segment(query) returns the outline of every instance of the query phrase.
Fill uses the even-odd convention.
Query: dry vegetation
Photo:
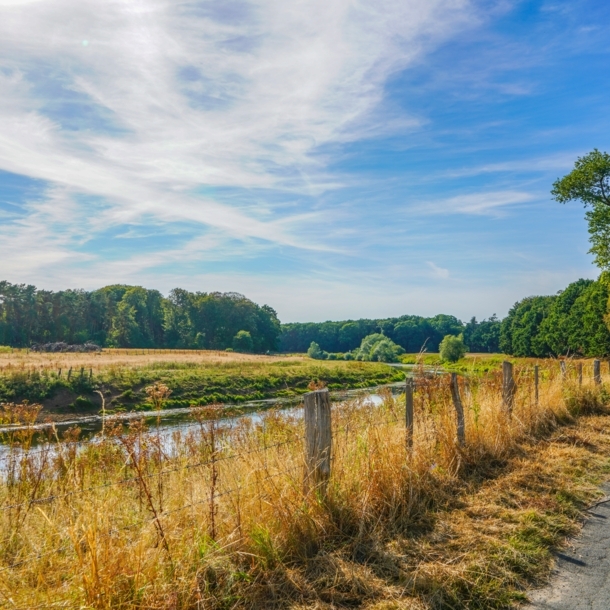
[[[270,411],[255,425],[245,422],[230,429],[217,420],[212,406],[193,413],[199,425],[166,450],[156,429],[146,430],[140,421],[127,430],[111,427],[97,442],[77,443],[78,430],[70,430],[61,442],[31,447],[32,435],[26,431],[9,435],[10,452],[3,458],[0,494],[0,605],[7,608],[186,609],[358,607],[379,610],[406,608],[502,608],[522,598],[524,587],[547,574],[551,560],[550,550],[576,529],[581,509],[596,495],[596,484],[609,472],[606,388],[593,386],[588,370],[582,388],[573,377],[562,381],[553,362],[543,373],[539,405],[534,404],[530,368],[519,371],[519,389],[512,418],[501,407],[499,374],[493,373],[461,384],[466,411],[467,444],[462,449],[455,443],[455,418],[446,376],[419,377],[415,396],[416,422],[413,452],[405,448],[404,398],[387,395],[379,408],[361,399],[333,406],[333,465],[327,497],[303,491],[303,424],[299,416]],[[5,405],[4,419],[34,421],[37,407]]]
[[[211,350],[127,349],[105,348],[102,352],[92,353],[44,353],[15,348],[0,352],[0,371],[9,371],[13,369],[46,369],[54,371],[61,369],[66,371],[71,367],[76,370],[83,366],[87,371],[92,368],[94,372],[113,367],[117,368],[140,367],[169,362],[180,364],[188,363],[213,366],[221,364],[254,362],[259,363],[269,363],[281,361],[300,361],[307,360],[306,356],[292,355],[271,356]]]

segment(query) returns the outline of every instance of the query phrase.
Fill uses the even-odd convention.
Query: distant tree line
[[[528,297],[516,303],[511,309],[507,317],[502,321],[500,347],[503,352],[518,356],[533,356],[538,357],[572,355],[593,357],[610,356],[610,332],[607,325],[610,320],[608,316],[608,306],[610,278],[606,271],[597,281],[581,279],[571,284],[564,290],[553,296],[538,296]]]
[[[324,351],[331,353],[352,351],[360,347],[362,340],[369,335],[381,333],[403,348],[408,353],[418,353],[422,348],[429,352],[437,352],[441,341],[447,335],[458,335],[463,334],[465,342],[471,352],[498,352],[499,348],[501,323],[494,314],[490,319],[479,322],[474,317],[466,325],[454,316],[440,314],[430,318],[406,315],[397,318],[348,320],[336,322],[283,324],[280,346],[283,352],[306,352],[313,341]]]
[[[118,285],[108,286],[95,291],[74,290],[56,291],[39,290],[34,286],[0,281],[0,345],[27,347],[34,343],[63,342],[77,344],[89,341],[105,347],[158,348],[238,349],[242,351],[264,352],[277,350],[280,333],[280,323],[274,310],[266,305],[261,307],[240,294],[191,292],[181,289],[172,290],[167,298],[157,291],[136,286]]]
[[[118,285],[108,286],[95,291],[74,290],[56,291],[38,290],[35,286],[0,281],[0,345],[23,347],[52,342],[79,344],[92,342],[104,347],[208,349],[231,349],[262,354],[267,351],[306,352],[314,341],[322,352],[335,353],[357,352],[366,336],[381,334],[408,352],[437,352],[444,336],[461,336],[469,351],[540,357],[570,355],[593,357],[610,357],[610,272],[604,271],[598,280],[578,280],[556,295],[527,297],[516,303],[502,322],[495,315],[481,322],[473,318],[465,324],[454,316],[442,314],[429,318],[405,315],[397,318],[348,320],[336,322],[280,324],[276,312],[267,305],[260,306],[238,293],[205,293],[174,289],[165,298],[160,292],[136,286]]]

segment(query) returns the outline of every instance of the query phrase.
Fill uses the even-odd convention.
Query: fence
[[[245,419],[229,425],[218,420],[212,407],[195,411],[193,427],[176,433],[172,443],[165,442],[158,427],[146,430],[141,422],[134,422],[127,431],[111,425],[97,442],[82,442],[74,429],[64,437],[38,447],[33,445],[33,430],[13,433],[7,455],[0,456],[0,586],[12,593],[15,608],[47,607],[45,602],[72,599],[77,588],[85,604],[96,605],[101,595],[107,604],[118,595],[129,595],[120,587],[134,575],[154,592],[158,575],[170,570],[175,580],[197,564],[218,561],[218,556],[227,553],[273,563],[278,544],[287,554],[294,545],[316,543],[331,527],[331,507],[341,507],[342,528],[353,519],[355,531],[384,519],[408,522],[426,505],[426,496],[459,474],[461,464],[506,455],[522,435],[535,433],[540,425],[569,413],[565,393],[594,392],[602,381],[599,360],[584,375],[582,363],[517,368],[504,365],[501,373],[491,373],[482,377],[432,374],[420,369],[406,381],[404,394],[397,397],[386,391],[379,406],[362,399],[331,405],[327,389],[306,394],[303,413],[270,411],[258,421]]]

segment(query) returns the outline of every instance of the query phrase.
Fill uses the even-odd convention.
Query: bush
[[[458,335],[460,336],[446,335],[441,342],[439,348],[439,352],[441,361],[453,363],[464,357],[467,351],[467,347],[463,341],[463,335]]]
[[[233,349],[238,352],[251,352],[253,349],[253,341],[250,332],[244,330],[240,330],[233,339],[232,344]]]
[[[323,360],[328,358],[328,354],[320,348],[320,346],[315,342],[311,342],[309,349],[307,350],[307,354],[310,358],[319,360]]]
[[[383,334],[377,333],[369,335],[362,340],[360,348],[356,350],[355,359],[363,361],[394,362],[398,361],[398,357],[406,351]]]

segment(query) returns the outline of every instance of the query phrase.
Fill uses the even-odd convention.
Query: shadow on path
[[[556,554],[556,566],[550,582],[545,588],[529,593],[530,603],[525,606],[525,610],[610,610],[610,482],[601,487],[607,496],[588,511],[588,519],[579,537],[572,541],[571,547],[565,552]]]

